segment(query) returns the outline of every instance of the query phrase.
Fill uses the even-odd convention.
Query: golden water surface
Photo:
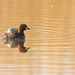
[[[8,29],[10,27],[15,27],[17,28],[20,24],[24,23],[27,24],[28,27],[30,27],[30,30],[26,30],[25,33],[26,37],[26,41],[25,42],[20,40],[10,40],[12,41],[4,40],[0,39],[0,75],[75,75],[75,0],[0,0],[0,38],[2,34],[2,33]]]

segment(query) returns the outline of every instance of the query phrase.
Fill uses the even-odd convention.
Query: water
[[[30,29],[31,30],[25,31],[26,39],[25,43],[23,40],[14,41],[12,39],[11,41],[3,40],[0,39],[0,75],[75,75],[75,41],[75,20],[74,22],[75,16],[75,0],[5,0],[7,1],[0,0],[0,37],[4,31],[5,31],[10,27],[17,27],[22,23],[26,23]]]

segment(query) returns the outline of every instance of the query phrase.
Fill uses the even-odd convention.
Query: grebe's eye
[[[25,27],[27,27],[26,24]]]

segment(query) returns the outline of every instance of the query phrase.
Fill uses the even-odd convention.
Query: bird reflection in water
[[[15,40],[11,39],[12,40],[6,39],[2,39],[3,43],[5,44],[10,48],[18,48],[20,52],[24,52],[24,53],[28,51],[29,47],[25,47],[24,45],[25,41],[25,39],[13,39]]]

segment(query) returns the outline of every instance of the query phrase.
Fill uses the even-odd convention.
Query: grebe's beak
[[[26,28],[29,30],[30,30],[30,28]]]
[[[24,29],[29,30],[31,29],[27,27]]]

